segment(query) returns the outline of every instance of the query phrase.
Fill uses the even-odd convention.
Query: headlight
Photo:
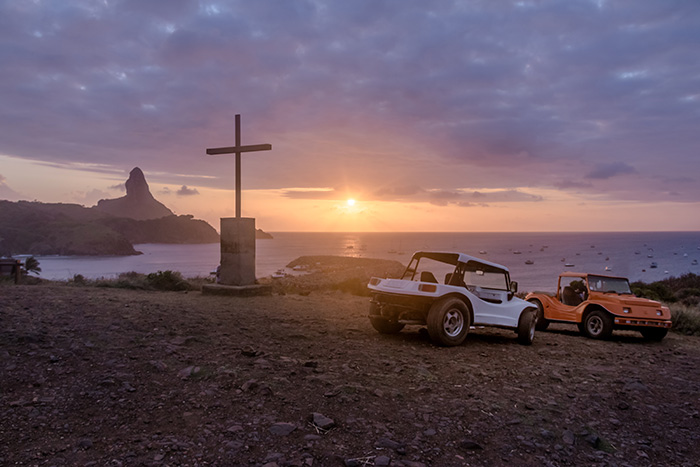
[[[631,311],[631,309],[629,308],[623,308],[623,312],[626,313],[630,313]]]

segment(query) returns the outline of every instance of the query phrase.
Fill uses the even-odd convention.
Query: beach
[[[368,298],[330,290],[246,298],[209,296],[196,292],[159,292],[44,284],[1,287],[0,315],[0,465],[208,465],[313,466],[388,465],[397,466],[530,465],[695,465],[700,455],[700,372],[700,351],[696,338],[672,333],[660,343],[645,342],[638,333],[616,332],[610,341],[595,341],[579,336],[574,326],[553,325],[550,332],[537,332],[533,346],[518,346],[514,332],[495,329],[471,329],[464,346],[438,348],[415,326],[393,336],[379,335],[367,320]]]

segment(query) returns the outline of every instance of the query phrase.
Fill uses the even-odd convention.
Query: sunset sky
[[[155,197],[176,212],[207,220],[218,229],[220,217],[234,216],[234,156],[206,156],[205,148],[234,145],[234,114],[242,114],[242,144],[272,144],[272,151],[243,154],[243,216],[256,218],[258,227],[271,231],[564,231],[700,230],[700,2],[696,0],[423,1],[411,0],[296,1],[78,0],[0,0],[0,199],[95,204],[100,199],[124,196],[124,182],[133,167],[141,167]]]

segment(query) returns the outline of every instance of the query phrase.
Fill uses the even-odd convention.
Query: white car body
[[[420,251],[415,253],[401,279],[381,278],[373,277],[368,286],[371,291],[370,320],[379,333],[392,333],[400,331],[406,324],[427,325],[432,339],[443,345],[458,345],[463,341],[470,326],[492,326],[512,329],[518,332],[521,343],[529,345],[534,337],[534,310],[532,304],[513,296],[517,289],[517,283],[511,282],[508,269],[504,266],[461,253],[451,252],[432,252]],[[444,283],[440,283],[435,276],[435,271],[423,269],[426,261],[436,268],[446,272]],[[461,318],[464,329],[457,330]],[[445,316],[430,318],[431,313]],[[450,310],[436,311],[442,306]]]

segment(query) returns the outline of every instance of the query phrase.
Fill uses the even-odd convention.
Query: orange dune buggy
[[[659,341],[665,337],[672,324],[670,310],[656,301],[634,296],[630,288],[629,282],[627,278],[585,273],[564,272],[560,275],[556,295],[552,296],[544,293],[530,293],[525,298],[538,307],[537,330],[545,330],[550,322],[576,323],[582,334],[594,339],[604,339],[609,337],[614,329],[637,330],[647,339]]]

